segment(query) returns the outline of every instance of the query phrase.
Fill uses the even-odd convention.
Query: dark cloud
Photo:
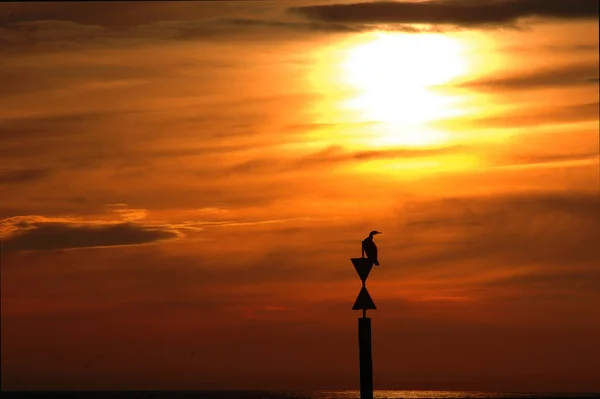
[[[39,180],[45,177],[49,174],[49,171],[44,169],[23,169],[25,170],[4,171],[0,171],[0,185],[5,184],[17,183],[21,183]]]
[[[84,223],[71,220],[57,221],[33,217],[18,217],[3,221],[4,229],[13,231],[11,235],[3,239],[3,251],[32,251],[114,246],[135,245],[149,243],[161,240],[172,239],[178,237],[178,233],[165,227],[157,227],[134,223]]]
[[[495,78],[496,77],[483,78],[479,80],[461,83],[460,86],[469,88],[486,89],[521,90],[547,87],[580,85],[591,84],[597,84],[597,79],[592,77],[598,73],[598,62],[592,62],[563,66],[556,68],[537,70],[531,73]]]
[[[426,28],[411,26],[416,23],[466,26],[496,24],[509,24],[521,17],[534,16],[565,18],[595,18],[598,13],[598,3],[592,0],[573,0],[569,1],[553,0],[486,0],[479,2],[460,0],[435,0],[427,2],[383,2],[301,6],[289,8],[288,16],[281,16],[281,7],[273,4],[266,6],[249,2],[244,7],[238,3],[234,9],[226,2],[179,2],[149,3],[142,7],[136,3],[83,3],[71,2],[54,4],[50,7],[44,3],[10,4],[0,4],[0,16],[3,12],[7,17],[0,21],[0,38],[3,53],[21,49],[40,50],[32,45],[44,44],[44,49],[66,50],[70,47],[77,48],[83,44],[100,46],[123,47],[138,45],[146,41],[171,39],[176,40],[220,39],[224,36],[240,40],[255,39],[254,33],[262,35],[264,29],[276,29],[283,33],[292,34],[314,31],[347,32],[371,30],[374,24],[379,24],[376,28],[407,32],[438,31],[442,28]],[[300,14],[300,18],[289,18],[293,14]],[[443,30],[455,29],[447,26]]]
[[[387,1],[363,3],[318,5],[294,7],[290,8],[292,12],[302,14],[314,20],[336,23],[383,23],[448,24],[466,26],[510,24],[523,17],[542,17],[572,19],[595,19],[598,15],[598,2],[594,0],[485,0],[478,1],[464,0],[432,0],[425,2],[418,2],[414,1],[398,2]]]

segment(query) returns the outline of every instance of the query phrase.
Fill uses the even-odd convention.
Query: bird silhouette
[[[369,236],[362,241],[362,257],[364,258],[366,253],[366,256],[374,265],[379,266],[378,257],[378,250],[376,245],[373,240],[373,236],[377,234],[382,234],[378,231],[370,231]]]

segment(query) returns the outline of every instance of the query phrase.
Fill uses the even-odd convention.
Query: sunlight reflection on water
[[[571,397],[598,397],[594,394],[575,394],[553,393],[510,393],[496,392],[474,391],[444,391],[410,390],[379,390],[374,392],[374,398],[382,399],[409,398],[540,398]],[[357,399],[361,397],[359,391],[332,391],[328,392],[323,391],[314,393],[315,396],[308,396],[305,398],[326,399]],[[300,399],[303,397],[296,397],[295,398]]]
[[[576,398],[587,398],[598,397],[598,394],[539,393],[511,393],[476,391],[449,391],[405,390],[379,390],[374,392],[374,398],[379,399],[414,398]],[[335,391],[262,391],[230,391],[196,392],[197,396],[185,396],[200,399],[360,399],[360,392],[357,390],[337,390]],[[168,396],[169,399],[178,399],[179,393],[172,396]]]

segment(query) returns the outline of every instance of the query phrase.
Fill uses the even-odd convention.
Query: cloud
[[[282,6],[271,4],[248,2],[246,6],[238,2],[235,8],[223,1],[215,1],[211,4],[200,2],[150,3],[142,8],[139,4],[105,4],[101,3],[87,4],[57,4],[53,7],[48,7],[42,4],[27,4],[16,7],[0,5],[0,15],[4,6],[8,17],[0,22],[0,33],[5,26],[5,40],[9,42],[21,41],[25,32],[30,37],[45,40],[69,36],[74,37],[78,33],[83,37],[88,33],[103,35],[141,34],[139,36],[168,37],[182,39],[204,37],[218,38],[224,34],[232,34],[240,30],[262,28],[274,28],[300,30],[347,31],[357,31],[356,25],[325,23],[287,18],[282,18]]]
[[[408,264],[453,265],[457,262],[480,261],[481,271],[495,264],[508,269],[534,265],[544,265],[548,270],[555,269],[567,270],[597,264],[600,260],[594,241],[600,234],[600,196],[596,193],[585,193],[534,192],[530,193],[445,199],[417,204],[405,214],[406,224],[403,247],[410,248],[411,243],[426,242],[436,242],[435,246],[430,254],[415,254],[415,258],[409,260]]]
[[[585,161],[594,161],[598,162],[600,155],[597,151],[589,151],[587,152],[574,153],[566,154],[565,153],[559,154],[542,154],[518,155],[514,155],[510,157],[514,163],[513,165],[529,165],[546,164],[563,163]]]
[[[522,90],[549,87],[597,84],[599,82],[593,76],[598,73],[598,61],[591,63],[583,63],[564,66],[553,68],[538,70],[530,73],[496,78],[488,77],[473,81],[460,83],[459,87],[482,89]]]
[[[239,27],[259,27],[282,28],[286,29],[309,30],[331,31],[338,32],[352,32],[361,31],[360,27],[347,24],[324,23],[318,22],[296,21],[271,20],[252,18],[238,18],[236,19],[222,19],[221,23]]]
[[[269,37],[269,39],[287,38],[291,35],[320,31],[329,32],[358,32],[369,28],[350,24],[337,24],[302,20],[298,21],[257,18],[243,18],[208,18],[193,20],[156,21],[148,24],[123,27],[114,27],[98,25],[87,25],[75,22],[58,20],[48,20],[15,22],[0,28],[0,43],[4,43],[2,51],[8,52],[23,49],[33,50],[32,45],[44,45],[46,49],[61,51],[71,48],[78,48],[82,46],[119,48],[156,42],[158,40],[173,40],[178,41],[195,40],[220,40],[224,38],[239,40],[249,40],[264,39],[265,32],[276,30],[284,36]],[[396,31],[417,32],[422,30],[409,26],[404,27],[396,27]]]
[[[149,3],[144,5],[124,2],[117,4],[99,2],[87,3],[56,3],[51,5],[42,3],[0,4],[0,13],[3,17],[0,21],[0,26],[21,22],[58,20],[87,25],[100,25],[114,28],[118,28],[149,24],[162,21],[185,21],[210,17],[221,14],[235,15],[258,9],[258,7],[249,2],[247,7],[242,7],[238,1],[237,7],[233,8],[226,2],[219,0],[213,0],[210,5],[206,0],[196,2],[163,2]]]
[[[42,179],[48,175],[50,171],[43,169],[25,169],[21,170],[5,171],[0,171],[0,185],[4,184],[19,183],[23,183],[32,181]]]
[[[513,289],[517,287],[521,288],[525,291],[529,290],[537,299],[541,299],[540,292],[543,291],[546,295],[550,295],[556,298],[557,292],[561,292],[568,288],[574,288],[578,289],[580,294],[591,293],[595,293],[597,287],[600,280],[600,272],[595,270],[583,271],[577,269],[572,271],[567,270],[559,271],[554,271],[547,273],[529,273],[509,276],[485,283],[484,286],[503,288],[512,287]]]
[[[294,159],[262,158],[252,159],[236,165],[230,168],[226,173],[247,172],[252,172],[295,171],[301,168],[312,168],[324,165],[338,164],[373,160],[394,159],[413,159],[423,157],[430,157],[447,154],[455,153],[463,147],[457,146],[452,146],[436,148],[398,148],[379,150],[347,151],[341,146],[330,146],[324,149],[308,155]]]
[[[136,245],[177,238],[180,233],[165,226],[158,226],[127,222],[123,223],[118,223],[98,221],[86,221],[64,218],[47,218],[40,216],[19,216],[3,220],[0,232],[7,237],[3,239],[2,247],[3,251],[32,251],[115,246]]]
[[[452,146],[436,148],[400,148],[381,150],[370,150],[350,152],[344,152],[340,146],[332,146],[322,151],[304,158],[297,162],[297,166],[306,166],[327,163],[353,161],[361,161],[382,159],[411,158],[433,156],[453,153],[461,148],[458,146]]]
[[[239,18],[237,19],[222,19],[220,21],[223,26],[230,26],[235,29],[244,28],[255,28],[259,27],[284,29],[289,30],[294,30],[298,32],[307,31],[338,32],[337,33],[370,31],[375,28],[369,24],[343,23],[338,23],[327,21],[286,20],[271,20],[252,18]],[[389,28],[396,32],[414,33],[425,32],[439,32],[439,29],[431,28],[421,28],[409,25],[394,24],[394,26]],[[387,27],[379,26],[377,30],[386,29]]]
[[[543,107],[531,107],[512,110],[512,112],[496,113],[481,117],[477,116],[445,119],[441,119],[432,123],[435,126],[439,126],[443,129],[448,128],[461,130],[468,126],[475,129],[524,127],[548,125],[572,123],[591,122],[597,121],[599,117],[600,103],[585,103],[551,108]]]
[[[398,2],[387,1],[363,3],[317,5],[293,7],[288,10],[294,13],[299,13],[311,19],[335,23],[370,23],[445,24],[465,26],[496,25],[512,24],[520,18],[531,17],[574,19],[593,19],[598,17],[598,2],[594,0],[483,0],[479,1],[459,0],[433,0],[425,2],[418,2],[414,1]]]
[[[281,34],[268,37],[273,40],[304,32],[351,32],[378,29],[388,29],[405,32],[440,31],[438,27],[428,28],[413,26],[412,24],[437,24],[463,26],[510,24],[522,17],[536,16],[562,18],[596,18],[599,11],[596,1],[580,0],[563,1],[559,0],[485,0],[478,2],[462,0],[435,0],[426,2],[383,2],[300,6],[288,8],[287,16],[284,7],[272,4],[267,6],[248,3],[242,6],[239,2],[234,9],[225,2],[202,2],[198,4],[182,2],[152,3],[142,8],[137,4],[119,4],[117,13],[113,4],[58,4],[52,7],[42,4],[25,4],[18,7],[3,6],[9,17],[0,22],[0,42],[3,53],[20,49],[39,50],[34,45],[63,51],[71,47],[77,48],[83,45],[125,47],[160,40],[219,40],[225,37],[240,40],[254,40],[263,37],[268,30],[277,29]],[[452,29],[446,25],[443,30]],[[0,13],[4,10],[0,3]]]

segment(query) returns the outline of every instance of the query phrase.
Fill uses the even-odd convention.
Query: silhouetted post
[[[355,310],[362,310],[362,317],[358,319],[359,351],[360,373],[360,391],[361,399],[373,399],[373,378],[372,359],[371,336],[371,319],[365,316],[368,309],[377,309],[366,288],[366,280],[373,266],[373,262],[366,258],[352,258],[351,260],[358,274],[362,281],[362,287],[360,292],[352,309]]]
[[[360,372],[360,391],[361,399],[373,399],[373,379],[372,360],[371,337],[371,319],[366,317],[358,318],[359,338],[359,350]]]

